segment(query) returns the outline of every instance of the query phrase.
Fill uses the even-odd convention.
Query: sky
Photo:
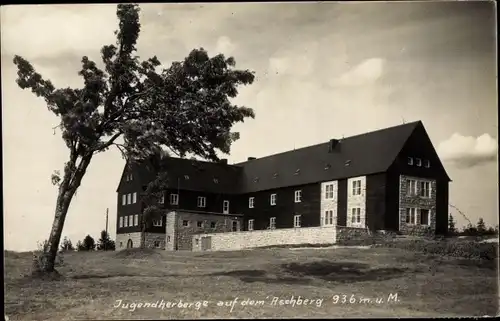
[[[141,4],[141,26],[137,53],[144,59],[156,55],[165,67],[183,58],[194,48],[205,48],[211,56],[221,53],[235,58],[237,68],[254,70],[257,78],[252,85],[242,88],[235,102],[254,109],[257,116],[233,127],[242,135],[225,158],[231,163],[244,161],[249,156],[260,157],[323,142],[416,120],[422,121],[452,180],[450,187],[450,203],[460,209],[474,224],[481,216],[488,225],[498,225],[498,212],[496,52],[496,9],[493,2],[437,2],[253,3]],[[46,109],[44,101],[15,85],[16,69],[12,61],[14,54],[27,58],[44,77],[52,80],[56,87],[78,87],[83,84],[77,73],[84,55],[99,62],[101,46],[116,42],[113,31],[117,29],[116,4],[74,4],[70,5],[14,5],[1,7],[2,120],[4,191],[4,243],[6,249],[20,251],[33,250],[40,241],[48,238],[53,219],[57,190],[49,178],[55,170],[61,170],[69,154],[57,130],[58,118]],[[125,163],[117,150],[110,150],[94,158],[71,205],[62,234],[75,243],[88,234],[98,238],[105,225],[105,212],[109,208],[109,232],[114,239],[117,201],[116,189]],[[453,209],[449,209],[461,227],[468,222]]]

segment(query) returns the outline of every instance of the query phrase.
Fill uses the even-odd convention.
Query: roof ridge
[[[374,134],[383,131],[412,125],[416,125],[422,122],[419,119],[418,121],[410,122],[404,124],[396,125],[389,127],[382,128],[375,130],[342,138],[338,140],[345,140],[362,136]],[[268,155],[257,158],[254,160],[250,160],[252,161],[264,159],[272,157],[279,155],[283,155],[288,153],[292,153],[296,151],[305,149],[309,148],[318,147],[318,146],[328,144],[329,140],[325,142],[319,143],[298,148],[295,149]],[[249,162],[249,160],[244,161],[233,164],[237,166],[242,165]]]

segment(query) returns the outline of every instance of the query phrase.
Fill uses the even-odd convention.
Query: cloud
[[[451,137],[439,144],[438,149],[438,153],[443,160],[443,161],[452,162],[461,167],[470,167],[489,162],[495,161],[497,157],[497,140],[486,133],[478,137],[464,136],[458,133],[454,133]]]
[[[2,48],[2,54],[19,54],[29,59],[41,57],[55,57],[62,53],[96,51],[104,44],[114,43],[115,39],[113,32],[117,27],[116,12],[116,5],[47,5],[43,6],[9,6],[1,10]]]
[[[365,60],[337,78],[333,80],[333,85],[350,86],[360,86],[365,85],[372,84],[380,78],[383,74],[384,70],[385,60],[381,58],[370,58]]]
[[[269,74],[274,75],[284,75],[303,76],[307,76],[312,73],[314,64],[312,59],[305,55],[291,55],[289,56],[273,57],[269,59],[269,63],[268,70]]]
[[[216,45],[216,49],[217,54],[220,53],[224,54],[226,56],[231,56],[234,51],[236,47],[229,37],[225,36],[222,36],[218,38]]]

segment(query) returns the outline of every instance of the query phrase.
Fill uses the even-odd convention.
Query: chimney
[[[254,160],[257,158],[253,157],[248,157],[247,161],[248,160],[249,161]]]
[[[336,139],[331,139],[329,142],[329,153],[331,153],[340,149],[340,140]]]
[[[220,159],[220,163],[222,164],[226,164],[227,165],[228,164],[228,160],[226,159]]]

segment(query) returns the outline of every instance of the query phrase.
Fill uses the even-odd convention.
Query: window
[[[301,190],[296,190],[295,193],[295,203],[297,203],[301,202]]]
[[[128,227],[128,216],[124,216],[124,223],[123,227]]]
[[[184,175],[185,180],[189,180],[189,176],[188,175]]]
[[[131,196],[133,196],[129,193],[128,195],[127,193],[127,204],[131,204]]]
[[[254,229],[254,219],[250,219],[249,221],[248,219],[248,231],[253,231]]]
[[[408,157],[408,165],[413,165],[414,161],[413,163],[413,158],[412,157]]]
[[[120,242],[119,245],[120,248],[124,247],[123,246],[123,242]]]
[[[198,207],[203,208],[206,206],[206,197],[198,197],[197,204]]]
[[[179,199],[179,195],[177,194],[170,194],[170,204],[173,205],[178,205]]]
[[[270,220],[270,224],[269,228],[271,229],[275,229],[276,227],[276,217],[271,217]]]
[[[153,220],[153,226],[160,227],[162,226],[162,217],[158,220]]]
[[[329,184],[325,186],[325,199],[332,199],[334,198],[334,194],[333,189],[334,185],[333,184]]]
[[[132,203],[134,203],[134,205],[137,201],[137,192],[134,192],[133,194],[133,198]]]
[[[120,228],[123,227],[123,217],[119,217],[119,226]]]
[[[427,209],[420,209],[420,224],[423,225],[429,225],[429,217],[430,211]]]
[[[301,215],[295,215],[294,218],[294,227],[296,228],[301,227]]]
[[[198,245],[199,243],[199,239],[195,239],[195,244]]]
[[[139,216],[140,215],[136,214],[134,216],[134,226],[138,226],[139,222],[138,224],[139,219],[138,221]]]
[[[170,236],[167,236],[167,243],[170,243]]]
[[[228,214],[229,212],[229,204],[230,204],[228,200],[224,200],[223,203],[223,212],[224,214]]]
[[[254,208],[254,197],[249,197],[249,208]]]
[[[407,195],[412,196],[417,195],[416,185],[416,181],[414,180],[408,180],[408,186]]]
[[[189,225],[189,221],[188,220],[184,220],[183,219],[182,224],[184,227],[188,227]]]
[[[133,174],[130,174],[129,177],[129,181],[132,181],[133,179]]]
[[[351,222],[354,224],[361,224],[361,208],[352,208],[352,215]]]
[[[165,199],[164,195],[162,195],[159,200],[160,205],[161,204],[164,204]]]
[[[270,199],[270,203],[272,206],[276,205],[276,194],[271,194]]]
[[[333,225],[333,210],[328,210],[326,211],[325,212],[324,225]]]
[[[232,231],[234,232],[238,231],[238,223],[237,221],[233,221],[232,224]]]
[[[274,173],[273,176],[274,180],[275,179],[278,177],[278,173]]]
[[[212,221],[210,225],[211,228],[216,228],[216,222],[214,222]]]
[[[125,194],[123,194],[122,197],[122,205],[126,205],[127,201],[126,203],[127,199],[127,195]]]
[[[197,221],[197,227],[199,228],[203,228],[203,221]]]
[[[217,183],[219,182],[217,178],[214,178],[213,180],[215,184],[219,184]]]
[[[419,158],[414,159],[416,160],[416,166],[421,167],[422,165],[422,160]]]
[[[154,246],[155,248],[159,248],[160,246],[160,241],[156,240],[155,242],[154,240]]]
[[[430,182],[426,181],[422,181],[421,183],[420,181],[420,188],[419,193],[421,197],[429,198],[430,196]]]
[[[416,224],[416,208],[407,208],[406,211],[406,223],[409,224]]]
[[[427,168],[430,168],[430,161],[429,160],[425,160],[424,162],[424,166]]]
[[[352,195],[361,195],[361,180],[354,180],[352,186]]]
[[[300,169],[297,169],[294,174],[295,175],[299,175],[300,173]]]
[[[132,227],[134,222],[133,220],[134,216],[135,215],[129,215],[129,227]]]

